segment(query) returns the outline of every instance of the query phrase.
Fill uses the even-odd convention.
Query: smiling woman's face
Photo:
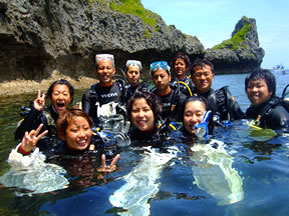
[[[154,120],[155,122],[154,114],[151,108],[148,104],[144,98],[138,98],[133,102],[132,107],[131,120],[134,126],[140,130],[141,131],[146,131],[151,130],[154,126]]]
[[[206,107],[205,107],[204,103],[203,103],[199,101],[191,101],[186,104],[184,112],[184,119],[183,121],[185,130],[191,134],[194,134],[195,132],[194,126],[197,124],[201,123],[203,116],[206,111]]]
[[[68,121],[68,126],[65,132],[65,140],[68,148],[72,150],[84,150],[87,148],[91,141],[92,133],[91,128],[87,120],[84,118],[80,116],[75,116]]]
[[[60,113],[67,110],[72,100],[69,90],[68,86],[63,84],[58,84],[54,86],[51,96],[51,102],[57,113]]]

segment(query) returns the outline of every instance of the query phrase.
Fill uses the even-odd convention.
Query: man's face
[[[214,75],[212,72],[211,67],[208,65],[204,65],[206,66],[195,66],[193,69],[194,72],[193,73],[192,80],[196,88],[199,93],[205,93],[210,90],[213,81]]]
[[[176,77],[180,80],[184,79],[186,76],[186,64],[184,60],[180,58],[177,58],[174,65],[174,72]]]
[[[171,76],[164,70],[161,68],[154,72],[152,78],[155,85],[158,91],[162,93],[167,91],[170,86]]]
[[[132,85],[133,86],[134,86],[138,85],[140,78],[140,71],[138,66],[129,66],[127,71],[126,74],[127,79],[128,83]]]
[[[255,80],[251,80],[248,82],[247,89],[246,88],[248,98],[254,106],[261,104],[266,101],[272,96],[272,92],[270,90],[269,92],[268,86],[265,80],[266,79],[259,79]]]
[[[100,82],[102,84],[107,85],[105,84],[110,84],[112,82],[112,78],[115,73],[115,68],[113,66],[111,61],[106,59],[103,59],[98,62],[96,71],[96,75]]]

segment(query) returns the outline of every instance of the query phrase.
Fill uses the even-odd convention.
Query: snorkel
[[[203,116],[201,123],[197,124],[194,126],[195,132],[196,137],[201,140],[208,140],[210,136],[209,135],[208,123],[210,116],[212,112],[210,111],[206,111],[204,115]]]

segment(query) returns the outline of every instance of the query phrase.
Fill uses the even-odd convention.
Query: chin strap
[[[201,123],[197,124],[194,126],[195,132],[195,134],[199,139],[204,140],[208,140],[209,138],[209,132],[208,125],[208,121],[212,112],[210,111],[206,111],[204,115]]]

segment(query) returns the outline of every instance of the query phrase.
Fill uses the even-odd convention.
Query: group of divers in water
[[[268,128],[284,132],[288,131],[289,125],[289,105],[285,98],[286,94],[286,88],[280,98],[276,94],[276,80],[274,76],[269,70],[259,69],[248,74],[245,80],[245,90],[251,104],[244,114],[239,105],[226,86],[216,90],[211,88],[214,77],[214,66],[208,59],[196,59],[192,64],[187,54],[179,51],[174,58],[170,67],[166,61],[158,61],[150,64],[150,71],[154,87],[141,80],[143,67],[141,62],[137,60],[127,60],[125,68],[125,79],[115,79],[116,68],[113,54],[96,54],[95,59],[95,72],[99,82],[93,85],[83,94],[81,102],[76,106],[70,107],[74,98],[74,88],[67,80],[61,79],[52,83],[45,95],[38,91],[37,97],[22,114],[24,118],[19,123],[15,131],[15,139],[21,141],[19,145],[11,151],[8,160],[13,172],[28,169],[41,170],[40,165],[54,167],[56,155],[79,160],[85,156],[93,158],[87,161],[98,165],[96,169],[98,173],[108,173],[118,170],[117,164],[122,149],[144,147],[147,157],[146,165],[151,164],[150,171],[155,170],[150,176],[155,183],[160,175],[161,166],[175,156],[176,148],[165,144],[173,132],[177,132],[179,137],[183,137],[184,143],[188,145],[186,151],[195,152],[196,157],[200,151],[208,155],[217,151],[221,154],[225,154],[224,159],[229,157],[222,148],[210,145],[214,137],[214,129],[221,127],[232,127],[235,120],[250,119],[250,126],[256,129]],[[229,199],[228,203],[235,203],[243,198],[242,181],[237,172],[231,167],[232,161],[228,163],[230,167],[225,169],[222,164],[210,161],[222,169],[225,181],[231,181],[231,191],[227,195]],[[149,204],[130,200],[124,201],[126,193],[137,193],[135,181],[130,187],[122,188],[110,197],[111,204],[128,209],[133,212]],[[218,199],[217,186],[213,189],[206,185],[204,177],[201,170],[194,167],[193,171],[197,185]],[[136,181],[144,181],[149,173],[144,173],[140,164],[138,168],[128,175]],[[154,190],[138,198],[146,201],[157,191]],[[55,188],[49,188],[44,192],[63,188],[69,183],[65,181]],[[85,163],[79,170],[88,170],[91,164]],[[46,94],[50,101],[50,105],[46,106],[45,100]],[[156,184],[146,186],[142,183],[142,187],[156,187]],[[72,169],[67,162],[66,170]],[[65,172],[59,166],[59,173]],[[55,143],[55,139],[62,140]],[[130,181],[127,175],[125,180]],[[154,149],[167,149],[157,151]]]

